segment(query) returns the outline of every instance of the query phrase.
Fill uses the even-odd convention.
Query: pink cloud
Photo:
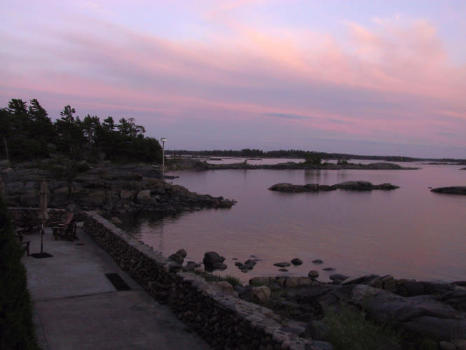
[[[268,114],[294,114],[305,118],[274,119],[278,126],[284,123],[356,138],[393,140],[399,138],[423,141],[438,139],[453,145],[466,146],[464,138],[438,136],[437,128],[462,130],[465,134],[466,106],[466,66],[456,66],[451,62],[434,26],[426,21],[403,22],[378,20],[375,26],[368,28],[356,23],[347,23],[348,41],[345,45],[331,35],[308,31],[257,28],[229,21],[230,34],[214,36],[203,42],[165,39],[145,33],[139,33],[120,25],[86,20],[87,29],[78,31],[71,29],[55,35],[62,45],[25,42],[42,53],[40,57],[19,55],[22,50],[11,49],[0,61],[8,64],[8,71],[1,70],[3,89],[24,89],[58,95],[66,95],[87,102],[87,106],[102,110],[109,108],[163,114],[167,119],[181,119],[194,110],[200,118],[221,120],[225,111],[231,112],[237,120],[261,119]],[[237,5],[233,3],[220,11],[230,10]]]

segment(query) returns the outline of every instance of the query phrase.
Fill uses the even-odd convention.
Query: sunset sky
[[[81,117],[87,114],[115,117],[135,117],[138,123],[145,125],[149,136],[168,138],[168,149],[239,149],[243,148],[282,149],[296,148],[332,152],[466,158],[466,1],[436,1],[252,0],[222,1],[218,0],[48,1],[2,0],[0,4],[0,106],[5,107],[10,98],[38,99],[55,119],[64,105],[71,104]]]

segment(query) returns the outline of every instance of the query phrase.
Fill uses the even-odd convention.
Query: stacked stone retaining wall
[[[173,271],[173,265],[158,252],[138,241],[105,219],[94,212],[84,212],[81,217],[84,222],[84,231],[92,237],[116,262],[123,269],[134,279],[153,297],[160,302],[168,304],[177,316],[194,330],[214,348],[227,349],[318,349],[317,343],[313,344],[310,340],[301,338],[294,334],[287,332],[285,321],[268,309],[224,293],[213,284],[192,273]]]

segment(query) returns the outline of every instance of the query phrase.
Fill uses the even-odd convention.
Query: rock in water
[[[225,258],[221,256],[216,252],[206,252],[204,256],[203,261],[205,268],[208,271],[212,271],[217,269],[220,270],[224,270],[227,266],[222,262],[226,259]]]
[[[399,188],[399,187],[388,183],[384,183],[379,185],[374,185],[370,182],[362,181],[349,181],[341,183],[335,185],[335,187],[342,190],[359,191],[369,191],[378,189],[381,190],[393,190]]]
[[[269,190],[273,191],[293,193],[306,192],[332,191],[338,189],[344,190],[359,191],[386,190],[384,191],[393,190],[400,187],[393,185],[389,183],[385,183],[377,185],[373,185],[371,182],[363,181],[350,181],[332,185],[307,184],[305,185],[296,185],[288,183],[279,183],[274,185],[269,188]]]
[[[184,249],[180,249],[175,253],[171,255],[170,255],[168,259],[182,265],[187,254],[185,250]]]
[[[302,263],[303,263],[301,259],[297,258],[295,258],[291,260],[291,263],[296,266],[302,265]]]
[[[312,270],[308,273],[308,277],[312,280],[316,280],[319,276],[319,275],[318,271],[314,270]]]
[[[431,192],[448,194],[465,195],[466,195],[466,186],[452,186],[450,187],[445,187],[435,188],[431,190]]]
[[[174,254],[176,254],[184,258],[187,256],[187,253],[185,249],[181,249],[179,250]]]
[[[312,261],[312,263],[317,264],[322,264],[323,262],[324,261],[320,259],[316,259]]]
[[[278,262],[280,263],[275,263],[274,266],[280,267],[282,268],[291,266],[290,265],[290,263],[286,262]]]

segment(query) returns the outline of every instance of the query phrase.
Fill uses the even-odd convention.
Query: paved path
[[[73,242],[53,240],[50,233],[45,234],[45,251],[53,255],[51,258],[39,259],[24,256],[23,261],[27,269],[28,283],[34,306],[34,320],[40,345],[43,350],[84,349],[156,349],[160,350],[169,349],[209,349],[208,345],[195,334],[191,334],[184,324],[177,320],[168,308],[155,302],[145,291],[115,264],[112,259],[85,234],[78,231],[79,240]],[[117,291],[111,282],[106,278],[105,273],[118,273],[132,289],[128,291]],[[25,240],[31,240],[31,253],[39,252],[40,246],[39,235],[25,236]]]

